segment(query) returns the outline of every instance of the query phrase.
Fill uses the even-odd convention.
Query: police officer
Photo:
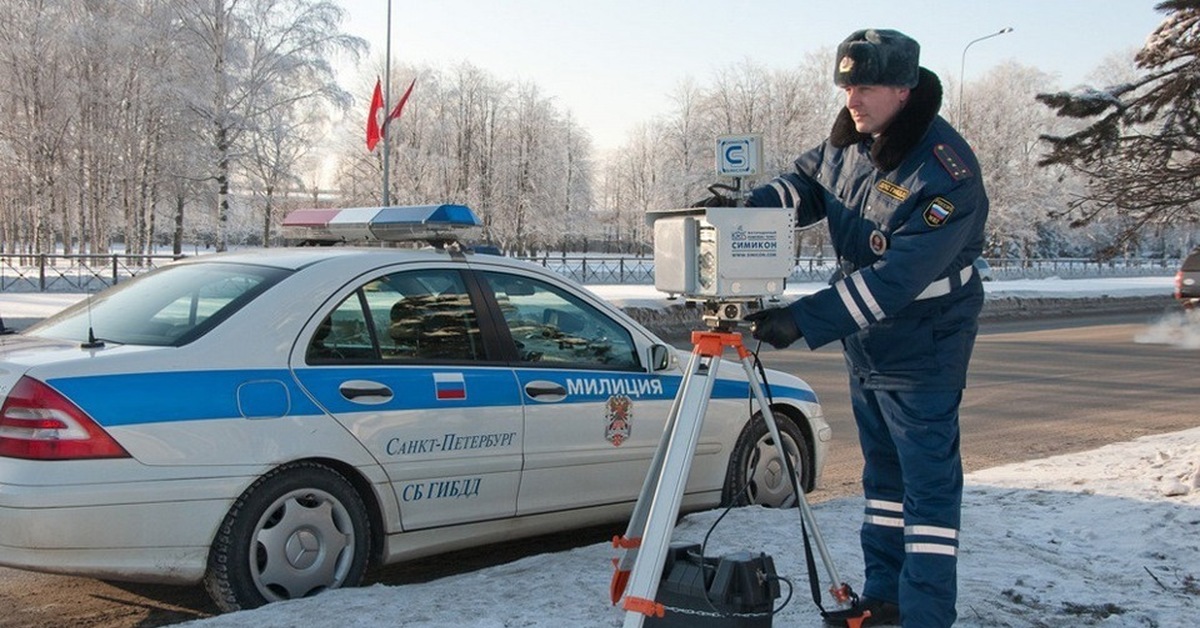
[[[893,624],[924,628],[950,626],[956,618],[956,572],[962,487],[958,413],[983,299],[982,283],[972,267],[983,246],[988,204],[977,161],[966,141],[938,114],[943,92],[937,76],[919,65],[919,43],[895,30],[869,29],[853,33],[838,46],[834,77],[846,100],[827,140],[795,160],[795,169],[750,192],[748,205],[794,207],[801,227],[826,218],[840,266],[830,286],[784,307],[748,314],[754,337],[781,349],[802,338],[813,349],[841,339],[848,368],[852,403],[865,463],[862,480],[866,501],[861,537],[866,579],[858,607],[825,615],[830,625],[847,625],[846,618],[872,613],[863,625]]]

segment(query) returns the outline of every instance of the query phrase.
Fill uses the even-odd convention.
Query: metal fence
[[[992,278],[997,280],[1058,278],[1069,279],[1110,277],[1171,276],[1179,269],[1180,259],[1123,259],[1100,262],[1081,258],[1036,259],[998,258],[988,260]],[[652,257],[601,257],[549,255],[525,259],[585,284],[653,284],[654,262]],[[828,257],[797,257],[789,282],[825,282],[836,266],[836,261]]]
[[[140,275],[179,258],[172,255],[129,255],[121,254],[99,255],[32,254],[28,255],[0,255],[0,292],[94,292]]]
[[[32,254],[0,256],[0,292],[94,292],[140,275],[179,258],[172,255],[136,255],[118,254],[96,255]],[[1079,258],[1025,260],[1013,258],[988,259],[993,279],[1039,279],[1053,277],[1068,279],[1130,276],[1171,276],[1179,269],[1180,260],[1123,259],[1100,262]],[[584,284],[654,284],[654,262],[652,257],[626,256],[546,255],[525,259]],[[827,257],[797,257],[790,282],[826,281],[835,266],[835,261]]]

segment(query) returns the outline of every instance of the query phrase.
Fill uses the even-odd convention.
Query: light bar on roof
[[[465,230],[476,228],[482,225],[471,209],[463,205],[443,204],[439,205],[354,208],[335,210],[308,209],[292,211],[283,221],[285,235],[290,238],[309,241],[358,242],[382,241],[397,242],[423,241],[442,242],[456,240],[463,236]]]

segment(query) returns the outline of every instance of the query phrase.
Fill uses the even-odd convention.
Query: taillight
[[[0,456],[42,460],[59,460],[130,457],[128,453],[85,413],[65,397],[42,382],[29,377],[22,377],[8,395],[0,409]]]
[[[1182,270],[1179,270],[1175,277],[1175,298],[1182,299],[1183,277],[1184,274]]]

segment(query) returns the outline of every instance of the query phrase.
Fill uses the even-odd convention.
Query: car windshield
[[[166,266],[93,296],[28,329],[25,333],[29,335],[83,342],[93,337],[111,343],[159,346],[181,346],[200,337],[291,272],[283,269],[235,263],[212,262]]]

